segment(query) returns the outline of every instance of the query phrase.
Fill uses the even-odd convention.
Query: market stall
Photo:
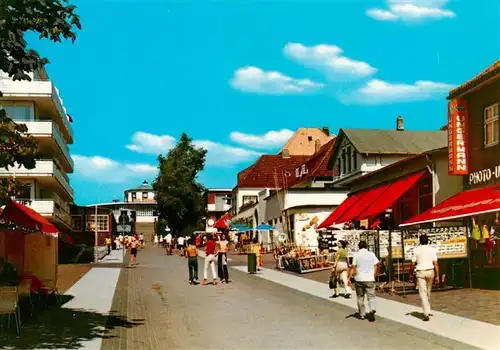
[[[34,276],[48,286],[55,286],[57,279],[58,255],[58,229],[54,226],[45,218],[33,210],[12,200],[4,209],[0,217],[0,219],[3,223],[0,233],[0,257],[8,261],[15,267],[17,275],[21,278]]]
[[[285,270],[301,273],[307,273],[329,269],[334,260],[334,254],[331,253],[327,254],[315,254],[309,249],[303,249],[294,245],[289,245],[284,247],[285,253],[283,257],[283,265]]]

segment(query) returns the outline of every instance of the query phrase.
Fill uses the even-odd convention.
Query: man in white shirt
[[[177,240],[178,250],[179,248],[181,256],[185,255],[184,254],[184,240],[185,240],[183,236],[179,236]]]
[[[166,236],[165,241],[166,239],[166,247],[167,255],[172,255],[172,234],[170,233],[169,232]]]
[[[412,260],[412,264],[409,271],[413,271],[416,267],[416,275],[418,284],[419,294],[422,304],[424,315],[424,321],[429,321],[429,317],[431,312],[430,299],[432,286],[434,279],[439,280],[439,267],[437,253],[437,249],[428,245],[428,237],[424,235],[419,236],[420,245],[414,249],[414,254]]]
[[[353,259],[352,268],[350,272],[349,281],[354,274],[355,280],[355,288],[357,296],[357,302],[360,319],[365,319],[365,317],[371,322],[375,321],[375,282],[378,271],[379,260],[374,253],[367,250],[367,244],[364,240],[359,243],[359,251],[354,254]],[[366,313],[365,306],[365,295],[368,303],[368,313]]]

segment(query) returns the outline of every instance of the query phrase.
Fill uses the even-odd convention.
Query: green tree
[[[174,234],[189,234],[191,230],[198,230],[206,213],[205,196],[206,189],[197,181],[199,173],[204,169],[206,155],[207,151],[202,148],[198,148],[193,144],[192,140],[187,134],[183,133],[175,147],[169,151],[166,157],[162,155],[158,155],[159,168],[159,172],[152,186],[156,192],[156,198],[158,205],[160,220],[165,220],[168,224]]]
[[[79,17],[74,11],[76,7],[72,5],[67,5],[68,0],[0,0],[0,70],[7,73],[14,80],[31,80],[29,73],[39,70],[47,63],[49,59],[40,57],[36,51],[27,48],[27,43],[24,37],[26,32],[39,33],[40,39],[45,38],[59,44],[63,39],[70,39],[74,42],[76,38],[75,28],[81,29]],[[30,136],[25,135],[27,128],[25,124],[17,124],[9,117],[4,109],[0,108],[0,167],[5,168],[17,166],[23,166],[28,169],[34,169],[38,149],[35,139]],[[0,203],[4,204],[8,198],[14,195],[18,196],[23,189],[22,185],[14,179],[8,178],[0,180]],[[0,97],[4,96],[0,90]]]

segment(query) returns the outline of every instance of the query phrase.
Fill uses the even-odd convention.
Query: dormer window
[[[301,173],[303,174],[307,174],[307,172],[308,172],[305,164],[304,163],[301,167]]]
[[[300,168],[296,168],[295,173],[295,175],[297,178],[301,176]]]

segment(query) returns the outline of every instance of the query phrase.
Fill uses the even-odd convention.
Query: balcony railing
[[[53,193],[51,198],[16,198],[15,200],[20,203],[29,207],[34,210],[38,213],[43,216],[54,217],[71,226],[70,208],[68,203],[63,201],[57,194]]]
[[[29,121],[15,120],[16,123],[21,123],[26,125],[28,129],[28,133],[35,136],[39,135],[43,135],[52,136],[55,140],[65,157],[67,162],[68,162],[73,170],[74,164],[73,160],[70,155],[70,151],[68,146],[58,126],[55,122],[51,121],[37,120],[33,121]]]
[[[58,181],[73,198],[73,190],[70,185],[70,182],[68,177],[60,168],[56,161],[52,160],[36,160],[35,168],[31,169],[27,169],[23,167],[13,167],[8,170],[4,168],[0,168],[0,176],[12,176],[27,177],[50,176],[54,176]]]

